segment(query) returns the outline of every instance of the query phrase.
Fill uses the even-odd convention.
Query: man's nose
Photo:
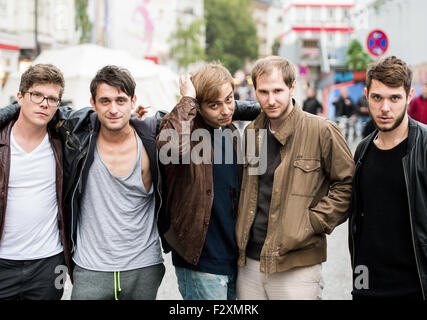
[[[384,99],[383,103],[381,107],[381,111],[386,112],[390,111],[390,101],[388,99]]]
[[[40,106],[44,108],[48,108],[49,107],[48,102],[48,100],[45,96],[44,98],[40,104]]]
[[[275,101],[273,93],[269,93],[268,96],[268,104],[272,106],[273,104],[274,106]]]
[[[231,106],[228,105],[224,103],[222,108],[221,111],[223,115],[227,115],[230,114],[230,113],[232,110]]]
[[[116,103],[114,100],[111,104],[109,111],[111,113],[116,113],[118,112],[118,108]]]

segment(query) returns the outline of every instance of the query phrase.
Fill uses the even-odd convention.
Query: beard
[[[288,104],[283,105],[283,107],[280,113],[276,116],[269,115],[268,118],[273,120],[282,118],[285,114],[287,114],[292,105],[292,101],[291,97],[287,103]],[[269,108],[273,108],[276,106],[274,105],[268,105],[267,109]]]
[[[384,127],[377,123],[376,119],[375,119],[371,113],[370,109],[369,108],[369,113],[371,117],[371,119],[373,119],[374,124],[377,129],[382,132],[388,132],[392,131],[398,127],[399,127],[402,122],[404,119],[407,112],[408,106],[407,104],[406,106],[402,113],[398,115],[395,121],[392,125],[391,127]]]

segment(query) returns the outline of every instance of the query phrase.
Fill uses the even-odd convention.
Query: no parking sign
[[[369,52],[373,55],[377,57],[381,56],[387,51],[389,43],[388,39],[386,35],[383,31],[379,30],[374,30],[368,35],[367,40],[367,47]]]

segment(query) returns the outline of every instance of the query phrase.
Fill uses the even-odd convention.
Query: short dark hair
[[[65,83],[64,77],[62,73],[58,68],[51,64],[38,64],[29,67],[22,75],[20,83],[19,90],[22,94],[26,93],[34,84],[52,84],[60,86],[59,98],[61,99],[64,91]]]
[[[413,74],[412,71],[406,63],[402,60],[394,56],[390,56],[385,58],[382,58],[369,65],[368,67],[366,79],[366,88],[369,93],[369,91],[371,86],[372,80],[377,80],[389,87],[396,88],[403,86],[406,93],[408,95],[411,89],[412,77]]]
[[[94,102],[96,98],[96,92],[99,85],[103,83],[116,88],[132,98],[134,97],[136,84],[134,78],[128,70],[124,68],[112,65],[107,65],[98,71],[96,75],[92,80],[90,86],[91,95]]]
[[[291,89],[292,85],[296,78],[295,71],[293,64],[288,60],[282,57],[276,56],[270,56],[265,58],[259,59],[255,64],[252,71],[251,76],[254,88],[256,89],[256,82],[259,77],[265,74],[269,75],[275,70],[281,71],[284,83]]]

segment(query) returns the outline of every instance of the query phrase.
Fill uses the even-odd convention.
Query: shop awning
[[[0,43],[0,50],[18,51],[20,51],[20,47],[15,45],[11,45],[2,43]]]

